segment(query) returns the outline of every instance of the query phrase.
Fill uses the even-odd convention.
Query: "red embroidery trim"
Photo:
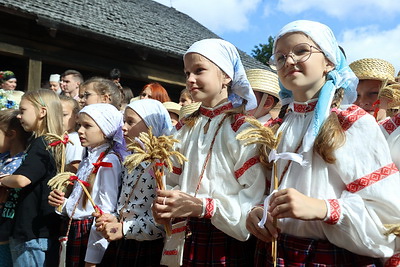
[[[241,168],[235,171],[235,175],[236,179],[239,179],[245,172],[246,171],[251,167],[256,164],[260,162],[259,156],[254,156],[245,162]]]
[[[283,123],[281,122],[284,121],[280,118],[275,118],[277,119],[270,119],[263,125],[266,127],[271,127],[277,124]]]
[[[228,103],[218,108],[213,110],[207,109],[201,106],[200,107],[199,109],[201,114],[212,119],[213,118],[221,114],[225,111],[229,110],[233,108],[233,104],[232,103]]]
[[[351,105],[347,110],[341,111],[337,109],[332,109],[333,112],[337,113],[339,121],[344,131],[348,130],[355,122],[363,116],[367,114],[367,112],[361,108],[355,105]]]
[[[173,173],[179,175],[183,174],[182,173],[182,169],[177,167],[173,166]]]
[[[387,132],[389,134],[393,133],[400,125],[400,113],[399,113],[394,117],[390,118],[386,120],[381,124],[383,127]]]
[[[400,266],[400,253],[394,255],[385,262],[385,267],[396,267]]]
[[[177,255],[178,254],[178,250],[166,250],[162,253],[165,255]]]
[[[210,198],[206,198],[206,204],[204,217],[205,219],[209,219],[213,216],[214,210],[214,200]]]
[[[184,120],[180,120],[175,126],[176,129],[179,130],[185,125]]]
[[[245,116],[242,114],[237,114],[234,116],[235,122],[231,124],[231,128],[232,128],[234,132],[237,132],[240,127],[245,123],[246,116]]]
[[[305,113],[310,112],[314,110],[317,104],[317,101],[312,101],[314,102],[306,103],[293,103],[293,106],[294,112],[301,113]]]
[[[329,218],[323,222],[333,225],[337,223],[339,221],[341,214],[341,207],[338,200],[336,199],[329,199],[327,200],[330,206],[330,211]]]
[[[347,190],[352,193],[355,193],[389,176],[397,172],[398,172],[398,170],[394,163],[391,163],[369,174],[354,181],[346,186]]]
[[[178,228],[176,228],[172,230],[172,234],[180,233],[181,232],[186,231],[186,227],[187,229],[186,225]]]

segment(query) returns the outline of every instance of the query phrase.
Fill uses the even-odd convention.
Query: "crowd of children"
[[[126,101],[117,73],[112,74],[113,80],[97,77],[84,81],[73,71],[62,74],[69,79],[51,89],[30,91],[21,96],[16,110],[5,107],[0,112],[0,266],[257,266],[400,266],[400,180],[398,168],[400,162],[398,148],[400,117],[396,111],[400,105],[399,89],[391,63],[377,59],[362,59],[349,65],[332,32],[326,25],[313,21],[299,20],[285,25],[275,37],[271,62],[277,73],[261,69],[245,70],[235,47],[222,39],[205,39],[193,43],[183,56],[186,87],[180,94],[179,104],[172,102],[165,89],[158,82],[144,85],[139,97]],[[174,153],[179,153],[188,160],[173,157],[171,161],[139,162],[132,168],[125,160],[135,155],[128,149],[133,144],[139,144],[144,153],[150,153],[144,144],[144,136],[150,131],[156,138],[172,136]],[[265,128],[277,145],[265,149],[266,142],[247,142],[238,136]],[[59,174],[66,174],[65,190],[49,187],[48,182]],[[15,83],[11,74],[0,72],[3,90]],[[160,188],[154,165],[163,167],[165,187]],[[60,76],[52,75],[51,82],[60,83]],[[61,139],[55,142],[50,140],[49,135]],[[71,93],[67,97],[60,90]]]

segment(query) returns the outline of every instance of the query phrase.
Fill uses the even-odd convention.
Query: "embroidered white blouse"
[[[379,123],[382,131],[388,143],[390,150],[392,158],[398,169],[400,167],[400,113],[399,113],[394,116],[395,117],[388,118],[383,121]]]
[[[140,163],[130,174],[125,167],[122,172],[122,184],[121,193],[118,202],[118,211],[123,220],[123,234],[126,239],[134,239],[139,241],[160,239],[164,237],[164,228],[155,222],[151,210],[151,206],[156,196],[156,180],[148,173],[149,169],[145,169],[151,164],[147,163]]]
[[[292,161],[278,189],[293,188],[306,195],[311,197],[325,200],[328,208],[328,214],[324,221],[305,221],[288,218],[278,220],[278,225],[284,233],[300,237],[318,239],[328,239],[331,243],[360,255],[375,257],[389,257],[400,243],[394,235],[384,236],[385,229],[383,224],[398,223],[400,219],[400,196],[399,192],[400,184],[399,173],[390,156],[389,149],[384,137],[373,117],[357,106],[351,105],[342,110],[335,110],[346,136],[345,144],[335,151],[336,163],[328,164],[317,154],[312,151],[303,151],[301,146],[298,151],[308,162],[308,166],[304,167]],[[293,111],[286,116],[279,130],[283,132],[283,137],[277,152],[295,152],[312,118],[316,100],[312,100],[306,103],[292,103],[291,107]],[[278,180],[289,161],[284,160],[278,160]]]
[[[228,235],[242,241],[246,240],[250,236],[245,226],[247,213],[252,207],[261,202],[265,192],[266,174],[264,169],[259,161],[258,146],[254,145],[245,146],[235,138],[238,133],[252,126],[245,121],[246,116],[236,115],[234,120],[226,119],[222,124],[221,128],[216,136],[211,156],[201,181],[197,197],[202,198],[205,205],[205,211],[204,218],[211,218],[211,222],[214,226]],[[232,108],[232,104],[228,102],[211,109],[200,106],[200,116],[192,128],[182,125],[182,121],[177,124],[174,138],[181,140],[177,145],[177,149],[188,158],[188,162],[184,163],[183,166],[176,165],[173,173],[167,175],[167,184],[172,187],[179,186],[181,191],[194,195],[199,181],[200,174],[218,125],[225,116],[223,112]],[[208,132],[204,134],[204,126],[210,120]]]
[[[105,213],[115,213],[116,211],[119,189],[121,182],[121,163],[117,155],[113,153],[108,153],[102,161],[112,163],[112,167],[100,167],[97,172],[91,194],[95,204]],[[65,200],[63,208],[63,213],[71,217],[75,204],[79,201],[76,209],[72,217],[76,220],[83,220],[91,217],[94,210],[89,200],[88,200],[85,208],[83,207],[81,195],[84,193],[79,183],[75,182],[71,195]],[[109,242],[98,232],[97,232],[93,222],[89,237],[86,254],[85,261],[93,263],[100,263]],[[101,153],[105,151],[109,146],[109,144],[104,144],[92,149],[88,149],[88,156],[81,161],[77,174],[78,178],[86,182],[94,167],[92,163],[96,163]]]

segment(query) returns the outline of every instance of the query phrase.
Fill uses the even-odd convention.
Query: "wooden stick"
[[[93,207],[96,211],[97,212],[102,213],[102,211],[97,206],[94,202],[91,196],[86,187],[82,182],[83,181],[77,180],[81,186],[83,190],[87,196]]]

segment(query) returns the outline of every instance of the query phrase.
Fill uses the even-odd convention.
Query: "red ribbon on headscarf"
[[[64,135],[64,139],[63,140],[59,140],[51,143],[48,145],[53,146],[55,146],[60,144],[63,143],[64,145],[68,143],[69,139],[69,136],[68,135]]]
[[[78,181],[82,183],[85,187],[89,187],[90,185],[88,182],[81,180],[76,176],[70,176],[69,180],[72,181]]]

